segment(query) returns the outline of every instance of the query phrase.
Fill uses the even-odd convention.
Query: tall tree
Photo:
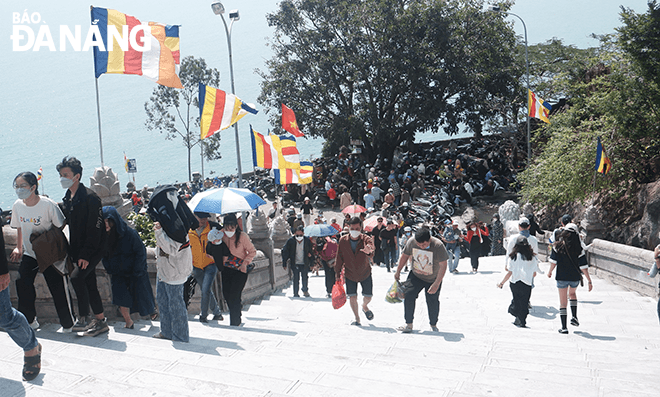
[[[457,134],[460,123],[466,123],[476,134],[480,134],[484,122],[497,116],[500,111],[494,104],[500,100],[511,101],[517,94],[518,83],[507,70],[511,67],[516,43],[514,32],[502,19],[483,12],[483,1],[445,0],[364,0],[352,1],[330,0],[283,0],[278,11],[267,16],[269,24],[276,29],[272,44],[275,56],[266,63],[267,71],[262,71],[262,93],[259,100],[266,107],[277,110],[281,101],[294,109],[299,123],[306,134],[338,140],[335,144],[348,144],[350,138],[361,139],[365,145],[365,153],[372,159],[378,154],[390,159],[395,148],[404,141],[412,141],[417,132],[443,128],[449,134]],[[274,125],[278,115],[272,115]]]
[[[216,134],[201,141],[198,95],[198,86],[200,82],[211,86],[218,87],[220,82],[220,74],[218,70],[208,67],[204,59],[188,56],[182,59],[179,76],[184,89],[177,89],[160,85],[155,88],[149,100],[144,104],[147,117],[145,124],[148,130],[156,130],[164,134],[166,139],[171,140],[181,137],[183,145],[187,148],[188,160],[188,180],[192,180],[191,157],[191,149],[198,144],[202,144],[205,158],[212,160],[220,158],[220,134]]]
[[[576,73],[558,73],[552,79],[552,90],[566,93],[569,105],[562,113],[553,117],[552,124],[544,127],[538,135],[539,153],[533,164],[519,176],[524,185],[522,191],[524,199],[543,204],[559,205],[598,196],[611,221],[628,222],[639,216],[637,202],[640,186],[660,179],[660,123],[658,116],[660,92],[657,75],[652,72],[660,53],[660,42],[657,38],[659,14],[656,2],[651,2],[647,13],[639,15],[624,7],[621,14],[623,25],[617,29],[617,34],[603,35],[598,49],[577,54],[580,59],[573,60],[573,65],[585,65],[572,70]],[[612,162],[612,170],[605,176],[594,176],[596,137],[600,137]]]

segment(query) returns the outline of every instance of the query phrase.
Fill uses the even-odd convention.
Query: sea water
[[[94,168],[101,165],[92,51],[59,50],[59,25],[66,25],[72,30],[80,24],[84,39],[90,23],[89,2],[77,0],[59,1],[34,0],[29,2],[1,2],[0,10],[0,70],[2,93],[0,97],[0,150],[3,156],[0,177],[0,208],[9,209],[16,197],[11,184],[18,172],[43,170],[42,192],[59,201],[64,195],[55,166],[66,154],[80,158],[84,168],[82,181],[87,185]],[[124,155],[136,160],[138,172],[134,176],[138,187],[187,180],[187,150],[179,137],[167,141],[162,133],[146,130],[144,105],[157,85],[143,77],[105,74],[98,78],[104,164],[117,172],[123,191],[131,176],[124,171]],[[115,9],[146,22],[151,21],[180,25],[181,57],[192,55],[206,60],[207,64],[221,72],[220,89],[231,91],[226,37],[220,17],[214,14],[208,1],[145,1],[111,0],[97,6]],[[618,16],[620,0],[606,0],[596,3],[559,0],[546,10],[536,2],[521,2],[511,10],[526,21],[530,45],[556,37],[582,48],[598,44],[588,35],[610,33],[620,24]],[[240,7],[240,17],[231,30],[236,93],[244,101],[256,104],[260,89],[260,79],[254,70],[261,69],[273,53],[267,45],[273,32],[264,16],[275,10],[280,2],[269,0],[252,0],[248,2],[224,1],[227,11]],[[30,25],[36,33],[41,25],[49,25],[57,51],[52,52],[42,46],[39,51],[12,51],[12,20],[14,12],[40,15],[39,23]],[[264,135],[271,127],[268,115],[279,113],[279,109],[264,109],[257,104],[259,114],[246,116],[238,123],[242,170],[246,172],[252,169],[249,125]],[[235,174],[237,169],[234,129],[222,131],[222,159],[204,162],[205,176]],[[321,156],[323,140],[318,138],[300,138],[297,144],[303,160]],[[441,130],[416,135],[416,142],[448,138]],[[192,171],[201,171],[200,149],[197,145],[192,152]],[[646,12],[646,0],[630,0],[623,4],[640,12]],[[520,36],[524,32],[518,20],[511,17],[511,22]],[[470,136],[469,130],[460,136]]]

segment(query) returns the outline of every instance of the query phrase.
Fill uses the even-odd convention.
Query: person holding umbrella
[[[314,259],[312,243],[309,238],[305,238],[304,233],[305,227],[298,226],[293,236],[288,239],[281,251],[282,255],[282,262],[284,269],[290,262],[293,273],[293,297],[299,297],[299,284],[302,275],[302,292],[305,297],[310,297],[308,290],[308,273]]]

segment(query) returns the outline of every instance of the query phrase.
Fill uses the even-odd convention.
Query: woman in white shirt
[[[48,231],[53,227],[60,228],[64,226],[65,217],[57,204],[46,196],[39,196],[37,176],[30,172],[24,172],[15,177],[13,184],[18,198],[12,208],[11,227],[17,229],[17,238],[18,244],[11,254],[10,259],[14,262],[20,261],[19,270],[19,277],[16,281],[18,300],[18,309],[26,318],[33,328],[38,328],[35,305],[36,293],[34,286],[34,281],[40,269],[30,239],[33,232],[38,234]],[[69,299],[68,283],[65,276],[61,274],[52,265],[43,269],[43,274],[52,296],[63,332],[70,332],[74,320]]]
[[[507,273],[498,287],[502,288],[504,283],[509,279],[513,298],[512,302],[508,310],[515,318],[514,325],[521,328],[526,328],[526,319],[529,312],[529,301],[531,294],[533,279],[538,271],[540,272],[537,259],[530,244],[525,236],[518,235],[516,242],[509,256],[510,260],[506,266]]]

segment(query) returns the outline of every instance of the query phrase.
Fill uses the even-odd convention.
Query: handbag
[[[226,259],[223,266],[237,270],[242,266],[243,260],[233,255],[229,254]]]
[[[332,289],[331,300],[332,298],[332,305],[334,309],[338,309],[342,307],[346,302],[346,294],[345,290],[343,286],[344,282],[344,274],[342,270],[341,277],[337,280]]]

